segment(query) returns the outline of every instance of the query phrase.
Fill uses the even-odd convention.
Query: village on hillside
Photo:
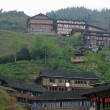
[[[47,70],[49,71],[43,70],[45,71],[39,71],[39,75],[35,77],[34,81],[30,83],[25,83],[21,81],[12,79],[9,78],[4,76],[0,76],[0,85],[8,92],[11,97],[16,97],[18,103],[22,105],[25,109],[26,110],[109,110],[110,108],[110,84],[108,83],[103,83],[103,79],[102,79],[97,76],[92,72],[80,72],[61,70]],[[84,43],[75,54],[75,58],[71,58],[71,62],[75,63],[84,62],[83,57],[84,57],[83,52],[86,50],[94,51],[96,52],[100,49],[105,48],[103,47],[110,48],[110,33],[105,29],[95,26],[86,23],[85,21],[60,19],[56,20],[56,21],[49,17],[45,15],[40,13],[40,14],[28,18],[27,23],[27,29],[29,33],[35,34],[39,34],[39,33],[47,35],[55,35],[59,36],[70,37],[71,35],[78,34],[80,33],[83,38]]]

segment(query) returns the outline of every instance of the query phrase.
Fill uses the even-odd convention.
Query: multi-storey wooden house
[[[57,22],[56,26],[57,24],[57,34],[60,35],[69,36],[73,28],[83,29],[83,31],[86,27],[85,28],[86,22],[85,21],[73,20],[69,20],[63,19],[65,20],[61,19],[58,19]]]
[[[40,33],[39,32],[41,33],[48,34],[55,34],[54,25],[54,20],[49,17],[45,15],[40,13],[41,14],[36,15],[32,17],[28,18],[27,25],[28,32],[36,33]]]
[[[109,110],[110,108],[110,83],[104,83],[106,84],[102,84],[100,85],[96,88],[89,90],[86,91],[82,96],[86,97],[85,96],[88,98],[91,98],[93,103],[97,104],[96,105],[96,110]]]
[[[36,85],[35,83],[31,84],[27,84],[20,81],[10,79],[6,77],[0,76],[0,86],[3,86],[5,90],[9,93],[10,96],[14,96],[17,100],[17,102],[18,102],[23,105],[23,106],[27,108],[31,108],[31,104],[34,98],[35,98],[43,92],[45,91],[41,85]]]
[[[101,48],[104,47],[110,48],[110,34],[106,32],[96,31],[92,31],[86,30],[83,34],[84,39],[84,43],[86,47],[91,48],[95,51],[97,51],[97,50],[100,46]]]
[[[42,85],[46,90],[53,91],[70,91],[76,89],[80,89],[91,88],[94,87],[90,84],[93,84],[94,82],[94,84],[99,82],[101,80],[97,77],[96,76],[96,75],[90,72],[80,73],[82,72],[77,73],[79,72],[75,72],[59,71],[44,71],[40,72],[38,77],[36,78],[35,82],[38,84]]]
[[[77,51],[76,50],[74,54],[71,58],[71,62],[74,63],[78,63],[79,64],[80,63],[81,64],[85,62],[85,56],[84,55],[85,53],[88,49],[84,47],[79,48]]]
[[[90,99],[88,98],[82,97],[81,94],[84,93],[84,90],[74,90],[72,91],[51,91],[51,92],[49,91],[45,92],[37,97],[34,101],[32,105],[32,109],[35,110],[90,110],[90,108],[94,108],[96,107],[92,104]]]

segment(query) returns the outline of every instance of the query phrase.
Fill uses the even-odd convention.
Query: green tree
[[[99,64],[101,64],[103,61],[100,55],[96,52],[91,51],[87,51],[85,54],[85,57],[84,62],[85,60],[84,69],[85,69],[89,71],[93,71],[97,69]]]
[[[5,91],[3,87],[0,86],[0,110],[23,110],[23,108],[19,105],[17,103],[15,98],[14,97],[10,97],[6,91]]]
[[[67,61],[70,61],[70,59],[74,54],[74,53],[76,50],[74,47],[69,44],[65,45],[62,49],[63,59]]]
[[[14,54],[15,63],[17,60],[17,53],[20,49],[21,45],[19,39],[16,37],[14,37],[12,41],[10,46],[11,48],[12,54]]]
[[[55,57],[55,58],[60,56],[59,53],[60,53],[60,49],[57,42],[56,43],[56,39],[52,38],[48,38],[48,37],[42,35],[38,35],[32,44],[31,51],[32,54],[35,59],[39,59],[40,58],[45,60],[45,64],[47,62],[47,58],[48,59]]]
[[[68,38],[68,43],[73,46],[75,47],[79,46],[83,44],[83,35],[82,37],[81,33],[79,33],[77,34],[72,36]]]

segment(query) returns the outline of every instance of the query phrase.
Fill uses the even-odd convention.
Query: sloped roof
[[[28,20],[31,19],[38,19],[35,17],[39,16],[43,16],[49,19],[54,20],[52,18],[48,17],[48,16],[41,13],[38,14],[28,18]]]
[[[81,79],[79,78],[84,79],[99,79],[94,73],[90,72],[75,72],[69,71],[55,70],[51,70],[47,71],[41,71],[39,75],[39,77],[53,77],[66,78],[75,78],[78,79],[76,78]]]
[[[106,84],[101,84],[95,88],[93,88],[90,90],[85,91],[82,95],[83,96],[90,96],[91,94],[100,93],[98,92],[108,91],[109,90],[110,92],[110,83],[104,83]],[[102,97],[103,97],[103,96],[102,95]]]
[[[89,24],[86,24],[87,27],[91,27],[99,29],[103,31],[107,31],[107,30],[100,27]]]
[[[28,91],[39,92],[43,92],[44,90],[44,89],[41,85],[37,85],[34,83],[28,84],[21,81],[15,80],[10,79],[6,77],[0,76],[0,80],[2,80],[6,83],[2,86],[8,87],[12,87],[11,88],[24,90]]]
[[[86,91],[86,89],[84,90],[80,90],[66,91],[55,91],[51,92],[49,91],[45,92],[40,95],[35,99],[33,100],[66,100],[79,99],[86,99],[86,98],[81,96],[81,93],[82,95],[84,91]]]

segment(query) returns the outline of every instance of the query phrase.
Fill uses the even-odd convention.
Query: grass
[[[4,30],[0,30],[0,56],[5,56],[11,54],[11,47],[10,46],[14,37],[15,37],[20,41],[22,45],[28,45],[29,46],[31,42],[29,39],[23,36],[18,33],[13,32]]]
[[[43,62],[41,61],[20,61],[16,63],[12,63],[2,64],[0,66],[0,74],[6,76],[11,77],[9,78],[14,78],[28,82],[26,81],[32,81],[34,77],[38,75],[38,74],[41,69],[45,69],[45,66],[47,68]]]

